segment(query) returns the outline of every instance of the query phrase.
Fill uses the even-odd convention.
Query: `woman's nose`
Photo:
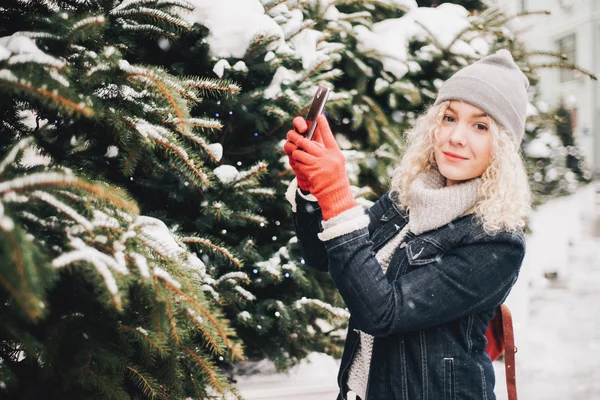
[[[457,145],[463,145],[463,147],[466,143],[467,133],[467,127],[465,127],[459,124],[458,123],[451,133],[450,137],[449,138],[450,142]]]

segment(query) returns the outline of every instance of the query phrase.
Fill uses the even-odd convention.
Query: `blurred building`
[[[549,50],[562,53],[568,56],[570,62],[600,77],[600,0],[491,0],[509,15],[517,14],[526,11],[532,12],[545,10],[550,11],[551,15],[533,15],[520,17],[515,22],[515,26],[530,51],[538,51]],[[561,100],[572,111],[574,135],[579,146],[584,152],[586,160],[596,179],[600,179],[600,84],[579,71],[551,68],[543,68],[538,70],[540,81],[541,100],[551,108],[556,107]],[[542,64],[554,60],[548,57],[536,57],[531,59],[536,63]]]

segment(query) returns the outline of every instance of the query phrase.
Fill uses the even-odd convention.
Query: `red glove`
[[[357,205],[351,192],[345,166],[345,159],[332,133],[325,116],[320,115],[317,120],[317,127],[312,141],[294,131],[288,131],[287,139],[298,147],[292,154],[291,159],[296,160],[296,166],[300,172],[306,176],[310,185],[310,191],[317,199],[322,211],[323,219],[328,220]]]
[[[296,162],[296,160],[292,158],[292,153],[298,148],[296,144],[288,139],[284,145],[284,150],[288,158],[289,163],[295,174],[296,175],[298,187],[304,192],[306,193],[310,192],[310,185],[307,176],[298,169]],[[288,136],[290,132],[298,133],[304,133],[308,127],[303,117],[296,117],[293,121],[293,125],[295,129],[288,132]]]

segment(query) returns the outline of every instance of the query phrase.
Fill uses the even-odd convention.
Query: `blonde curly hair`
[[[479,188],[479,200],[474,209],[475,213],[480,219],[486,233],[491,234],[501,231],[513,231],[522,230],[525,226],[527,217],[531,209],[531,193],[523,159],[516,144],[511,139],[509,133],[504,130],[490,117],[490,131],[492,135],[492,162],[481,177],[482,182]],[[407,146],[403,157],[394,170],[390,186],[391,194],[405,210],[410,206],[411,184],[419,174],[432,168],[437,168],[434,155],[436,139],[443,117],[451,101],[445,101],[430,108],[418,118],[413,128],[407,132]]]

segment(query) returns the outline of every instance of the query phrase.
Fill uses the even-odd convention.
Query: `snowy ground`
[[[600,183],[586,186],[572,196],[553,200],[536,210],[531,221],[533,232],[527,239],[527,254],[518,283],[507,300],[513,314],[517,355],[517,381],[519,398],[529,400],[587,400],[600,399],[600,267]],[[246,399],[313,400],[334,400],[337,392],[336,377],[339,362],[322,354],[313,353],[306,362],[284,374],[268,373],[269,367],[263,369],[264,373],[238,378],[238,387]],[[499,400],[506,400],[503,362],[495,362],[497,376],[496,391]]]

